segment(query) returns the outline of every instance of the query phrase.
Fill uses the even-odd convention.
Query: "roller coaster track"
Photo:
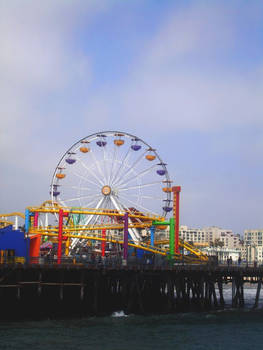
[[[0,228],[3,228],[8,226],[13,225],[13,222],[1,219],[0,220]]]
[[[103,241],[121,244],[123,244],[123,240],[118,237],[114,237],[111,235],[105,238],[100,237],[98,233],[91,235],[86,235],[82,232],[89,231],[100,230],[104,229],[109,230],[123,230],[123,224],[116,223],[115,225],[112,224],[108,225],[106,224],[94,226],[73,225],[63,227],[63,235],[64,237],[81,239]],[[77,208],[65,208],[51,203],[51,201],[46,201],[39,207],[29,207],[28,209],[32,212],[58,214],[61,209],[70,215],[74,214],[111,216],[120,218],[126,213],[124,211],[84,208],[79,209]],[[175,259],[184,259],[185,262],[204,262],[208,261],[208,257],[200,250],[187,242],[180,240],[179,242],[179,246],[191,253],[187,255],[177,254],[173,255]],[[134,223],[129,223],[128,228],[144,228],[151,227],[154,220],[164,221],[164,218],[156,215],[145,213],[129,213],[129,217],[138,219],[142,222]],[[127,242],[129,246],[153,253],[165,256],[169,256],[169,251],[166,249],[158,247],[158,245],[169,244],[169,240],[165,240],[161,241],[156,241],[154,247],[144,242],[135,243],[132,241]],[[38,234],[53,237],[58,237],[58,226],[46,226],[37,228],[31,227],[28,234]],[[0,224],[7,225],[14,224],[6,220],[7,217],[13,217],[18,216],[25,219],[25,214],[18,212],[12,212],[14,213],[0,214]]]
[[[13,213],[4,214],[0,214],[0,218],[10,217],[14,216],[12,217],[18,216],[24,219],[25,219],[25,215],[23,213],[17,212],[11,212]]]
[[[114,237],[114,235],[110,235],[105,238],[96,233],[95,235],[73,234],[70,232],[76,231],[76,227],[72,228],[63,228],[63,235],[64,239],[69,238],[75,238],[87,240],[100,241],[105,241],[111,243],[123,244],[123,240],[118,237]],[[187,263],[201,262],[205,262],[208,260],[207,256],[197,249],[193,247],[189,244],[185,242],[183,245],[181,240],[179,245],[194,255],[188,256],[190,255],[175,254],[174,259],[182,261],[182,259]],[[129,241],[128,246],[143,250],[151,253],[158,254],[164,256],[168,256],[170,252],[166,249],[160,248],[157,246],[152,246],[148,244],[140,242],[139,244],[135,244],[133,241]],[[29,234],[38,234],[51,237],[58,238],[58,229],[54,226],[55,227],[43,228],[34,228],[30,229]],[[85,227],[85,230],[92,230],[96,229],[100,230],[101,227],[96,228],[92,227]],[[84,231],[83,226],[78,229]],[[135,225],[129,225],[133,227]]]
[[[67,207],[45,207],[42,203],[42,207],[28,207],[28,209],[32,212],[58,214],[61,209],[66,213],[71,214],[94,215],[108,216],[119,217],[123,217],[126,212],[127,211],[121,210],[113,210],[93,208],[70,209]],[[163,221],[164,219],[163,217],[151,214],[152,213],[129,213],[129,218],[135,218],[140,219],[147,222],[147,221],[151,221],[151,222],[155,220]]]
[[[197,258],[198,258],[202,261],[208,261],[208,259],[207,255],[203,253],[200,249],[197,248],[185,241],[181,240],[179,240],[179,246],[192,254]],[[157,240],[156,242],[155,240],[155,245],[160,246],[158,245],[162,245],[169,244],[169,240]]]
[[[3,228],[11,225],[13,226],[15,225],[13,221],[8,221],[7,218],[15,217],[15,221],[17,221],[17,217],[22,217],[20,218],[25,219],[25,215],[23,213],[17,212],[11,212],[13,213],[1,214],[0,215],[0,227]]]

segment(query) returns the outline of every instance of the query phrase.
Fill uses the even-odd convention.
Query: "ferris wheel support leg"
[[[124,215],[123,220],[124,218],[124,228],[123,245],[123,265],[127,265],[128,251],[128,215],[127,211]]]

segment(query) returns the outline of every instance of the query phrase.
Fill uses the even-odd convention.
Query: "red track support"
[[[105,257],[105,251],[106,245],[106,241],[102,241],[101,244],[101,256],[104,257]],[[106,229],[103,229],[102,232],[102,238],[104,238],[105,240],[106,236]]]
[[[62,242],[63,236],[62,238],[63,230],[63,218],[64,214],[62,209],[60,209],[59,212],[59,219],[58,236],[58,240],[57,257],[57,263],[59,264],[61,263],[62,247]]]
[[[173,208],[173,213],[175,221],[175,230],[174,234],[175,240],[174,238],[175,246],[175,253],[180,253],[179,248],[179,213],[180,197],[181,187],[179,186],[174,186],[176,187],[172,187],[173,195],[174,193]]]

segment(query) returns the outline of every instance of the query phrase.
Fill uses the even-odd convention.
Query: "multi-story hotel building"
[[[244,233],[244,244],[241,251],[242,253],[242,259],[243,259],[249,262],[254,261],[261,263],[263,262],[263,229],[258,229],[256,230],[245,230]]]
[[[230,230],[223,229],[215,226],[202,228],[203,229],[199,229],[190,228],[186,226],[181,226],[179,232],[180,238],[192,243],[203,245],[207,242],[207,245],[212,245],[216,243],[221,242],[221,246],[232,249],[240,247],[240,239],[239,235],[235,234]]]

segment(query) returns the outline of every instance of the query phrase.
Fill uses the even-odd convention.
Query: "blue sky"
[[[263,143],[263,5],[262,1],[159,1],[155,0],[127,1],[50,0],[42,1],[0,0],[0,51],[1,129],[0,139],[1,151],[1,191],[0,212],[23,211],[26,206],[39,204],[48,198],[51,179],[55,167],[63,153],[75,142],[85,136],[102,130],[120,130],[137,135],[157,149],[161,157],[167,162],[170,175],[176,185],[182,185],[181,223],[194,227],[217,225],[241,233],[247,228],[263,228],[262,208],[263,204],[262,167]]]

